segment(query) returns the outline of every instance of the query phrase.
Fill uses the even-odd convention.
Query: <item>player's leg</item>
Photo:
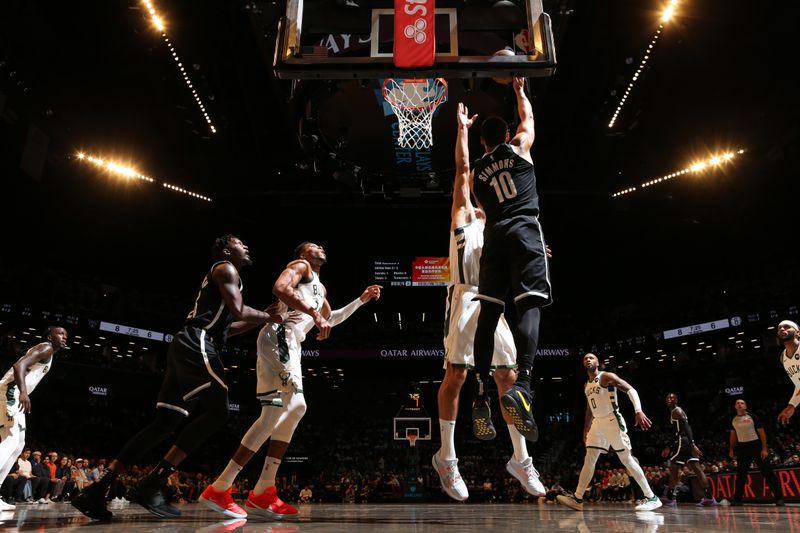
[[[545,245],[541,232],[541,228],[536,217],[520,217],[519,221],[508,231],[510,285],[517,313],[515,328],[515,338],[517,350],[518,375],[516,384],[503,398],[503,404],[513,416],[517,429],[534,443],[538,438],[538,433],[531,407],[532,399],[531,388],[532,370],[539,339],[540,307],[547,305],[552,301],[552,292],[549,279],[549,270]]]
[[[491,419],[490,400],[484,389],[487,384],[495,348],[495,334],[504,306],[504,301],[509,289],[506,252],[502,240],[502,234],[495,229],[487,226],[484,235],[484,245],[480,260],[479,293],[476,298],[480,302],[473,346],[474,354],[476,394],[474,398],[472,411],[473,431],[476,437],[482,440],[491,440],[497,435]]]
[[[307,408],[304,396],[302,392],[302,383],[297,381],[298,387],[297,391],[289,393],[285,396],[286,410],[280,417],[272,434],[268,451],[263,470],[253,490],[249,493],[245,506],[247,514],[269,519],[284,519],[296,517],[298,513],[296,508],[284,502],[278,497],[275,483],[277,472],[294,433]]]
[[[516,428],[511,417],[505,408],[501,408],[501,413],[508,429],[514,452],[513,456],[506,465],[506,470],[521,483],[526,492],[534,496],[543,496],[547,493],[539,478],[539,474],[533,465],[532,459],[529,455],[525,438]],[[500,398],[512,387],[516,378],[516,370],[507,368],[496,368],[493,374],[494,379],[498,389],[498,394]],[[499,354],[495,354],[496,359]]]
[[[624,433],[624,438],[625,446],[621,449],[615,450],[620,460],[627,470],[629,474],[641,488],[646,500],[634,508],[638,511],[650,511],[663,505],[660,499],[654,494],[638,461],[631,453],[628,436]]]
[[[12,469],[24,447],[24,432],[15,417],[10,419],[6,419],[4,427],[0,429],[0,485],[4,482],[8,474]],[[0,497],[0,511],[13,511],[16,506],[4,501]]]
[[[105,496],[109,488],[119,475],[125,472],[127,465],[134,464],[150,450],[170,437],[189,415],[185,401],[182,397],[178,372],[183,364],[193,356],[199,358],[199,354],[192,354],[190,350],[184,347],[177,340],[169,344],[167,368],[158,398],[155,418],[127,442],[115,459],[110,462],[103,477],[87,489],[82,491],[71,500],[71,504],[87,516],[94,519],[107,520],[113,515],[106,509]],[[210,380],[206,373],[205,383],[200,383],[201,387],[210,384]],[[176,509],[170,513],[175,516],[179,514]],[[195,386],[186,391],[192,391]]]
[[[449,496],[458,501],[463,501],[469,497],[468,489],[461,476],[457,466],[458,461],[454,441],[454,437],[460,393],[462,387],[466,379],[468,371],[465,364],[456,365],[446,360],[445,365],[445,374],[437,395],[441,447],[432,457],[432,465],[439,477],[442,489]]]
[[[713,495],[711,488],[710,483],[701,466],[699,459],[693,458],[688,462],[694,472],[704,492],[703,499],[697,504],[700,506],[715,506],[717,503]]]
[[[679,472],[679,464],[675,462],[677,460],[673,457],[670,462],[669,471],[669,478],[665,505],[672,507],[676,505],[677,487]]]
[[[557,501],[575,510],[583,510],[583,497],[594,475],[596,463],[601,453],[606,450],[595,447],[589,445],[590,440],[587,439],[586,453],[583,466],[580,473],[577,487],[574,495],[557,495]]]
[[[285,416],[288,406],[285,393],[293,389],[295,383],[289,370],[292,363],[292,356],[285,362],[281,361],[277,339],[269,331],[259,335],[256,376],[257,375],[256,395],[262,407],[260,415],[247,431],[233,456],[216,480],[204,490],[198,501],[209,508],[235,518],[245,517],[247,512],[235,503],[231,495],[233,483],[241,470],[270,437],[282,416]],[[300,353],[300,346],[290,338],[291,344],[290,349]],[[283,380],[281,376],[289,376]]]

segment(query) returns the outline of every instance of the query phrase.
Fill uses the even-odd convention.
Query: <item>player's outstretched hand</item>
[[[670,454],[670,449],[669,447],[665,447],[662,451],[661,454],[662,458],[667,458]]]
[[[641,411],[636,413],[635,418],[635,425],[640,427],[643,430],[648,430],[652,425],[652,423],[648,417]]]
[[[523,77],[514,77],[513,82],[513,86],[515,91],[521,94],[524,90],[525,82],[525,78]]]
[[[695,454],[699,457],[703,456],[702,455],[702,451],[694,444],[692,444],[692,447]]]
[[[552,258],[552,251],[549,245],[545,245],[545,247],[546,255],[548,259]]]
[[[470,128],[476,119],[478,115],[476,114],[469,118],[468,108],[462,103],[458,103],[457,120],[459,126],[464,126]]]
[[[360,297],[361,303],[367,303],[371,300],[378,300],[381,295],[381,290],[383,287],[379,285],[369,285],[365,290]]]
[[[787,425],[790,419],[793,415],[795,411],[795,407],[791,405],[787,405],[781,412],[778,417],[778,422],[783,425]]]

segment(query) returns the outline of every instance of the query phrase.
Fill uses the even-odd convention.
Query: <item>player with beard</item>
[[[782,363],[787,374],[795,387],[787,405],[781,412],[778,417],[779,423],[786,425],[793,415],[798,404],[800,404],[800,331],[796,322],[789,320],[783,320],[778,326],[776,333],[779,339],[784,344],[784,349],[780,357]]]
[[[279,499],[275,483],[276,474],[296,428],[306,411],[306,404],[303,393],[301,361],[302,343],[311,329],[316,326],[319,340],[327,339],[332,328],[345,320],[362,305],[380,297],[382,286],[369,285],[361,295],[345,307],[332,311],[319,276],[321,268],[328,261],[324,249],[315,243],[304,242],[295,249],[294,260],[287,265],[274,284],[273,293],[279,299],[278,312],[294,310],[304,313],[299,321],[288,327],[281,325],[268,325],[260,330],[257,341],[257,385],[256,396],[262,407],[261,414],[244,436],[239,447],[220,476],[204,491],[198,501],[207,507],[234,518],[255,517],[275,520],[295,518],[299,510]],[[231,490],[235,477],[269,438],[270,442],[263,470],[243,509],[232,500]]]
[[[584,464],[580,473],[578,485],[574,495],[557,495],[558,502],[578,511],[583,511],[583,503],[582,499],[594,473],[596,463],[601,453],[613,450],[643,491],[645,499],[637,501],[635,511],[650,511],[662,506],[661,501],[654,494],[637,459],[630,454],[632,449],[625,422],[619,411],[616,393],[619,390],[626,393],[634,406],[635,416],[635,424],[645,430],[649,429],[652,424],[648,417],[644,414],[637,391],[629,384],[613,373],[600,370],[597,356],[588,352],[582,360],[588,377],[584,390],[587,400],[584,433],[586,452]]]

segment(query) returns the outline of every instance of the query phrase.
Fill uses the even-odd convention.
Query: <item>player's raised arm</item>
[[[455,152],[455,162],[456,170],[453,191],[453,198],[451,212],[451,229],[463,226],[471,222],[474,218],[474,208],[470,198],[470,174],[469,151],[469,129],[476,119],[478,115],[469,116],[468,109],[463,103],[459,103],[457,113],[457,136]]]
[[[535,136],[534,127],[534,120],[532,106],[525,92],[525,78],[521,77],[515,77],[513,84],[517,100],[517,105],[520,122],[514,137],[509,144],[519,147],[522,154],[529,154]]]
[[[341,323],[351,316],[356,310],[364,304],[372,300],[376,300],[380,299],[382,286],[378,285],[369,285],[360,296],[345,306],[336,310],[331,311],[328,320],[332,327]]]

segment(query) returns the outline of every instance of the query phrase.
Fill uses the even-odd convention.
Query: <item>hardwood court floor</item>
[[[402,505],[340,504],[317,504],[301,506],[300,519],[294,522],[263,522],[251,520],[221,520],[222,516],[196,504],[181,505],[183,516],[176,520],[163,520],[134,505],[122,510],[116,510],[114,520],[106,523],[91,522],[68,504],[59,503],[48,505],[19,505],[16,511],[0,513],[0,527],[3,531],[66,530],[85,528],[93,533],[160,532],[222,532],[226,531],[276,533],[412,533],[441,532],[464,533],[495,531],[500,533],[566,531],[607,533],[615,531],[637,533],[735,531],[782,532],[800,532],[800,507],[791,505],[781,508],[764,505],[747,505],[743,507],[698,508],[689,505],[649,512],[634,512],[632,505],[618,504],[587,505],[583,512],[577,512],[559,505],[542,503],[537,505],[489,504],[406,504]]]

